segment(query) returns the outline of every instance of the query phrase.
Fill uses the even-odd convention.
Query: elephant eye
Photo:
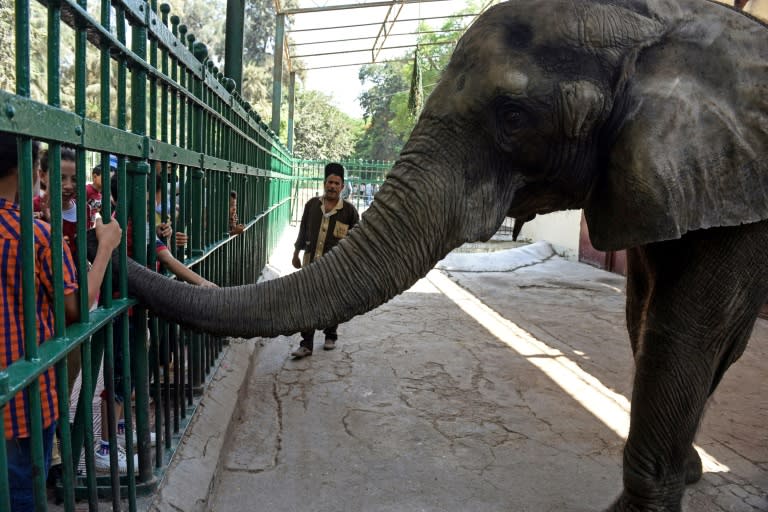
[[[521,124],[522,120],[522,116],[521,112],[513,110],[509,110],[504,115],[504,124],[508,127],[517,127]]]
[[[515,141],[519,136],[521,130],[526,127],[528,115],[516,104],[512,104],[508,100],[498,105],[496,112],[496,134],[497,142],[504,148],[511,149],[510,145],[515,145]]]

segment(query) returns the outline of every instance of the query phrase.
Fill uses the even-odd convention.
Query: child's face
[[[62,208],[66,209],[71,207],[72,203],[76,196],[76,168],[74,162],[62,160],[61,165],[62,203]]]
[[[102,186],[102,178],[101,174],[93,174],[92,179],[93,186],[98,190],[101,190]]]

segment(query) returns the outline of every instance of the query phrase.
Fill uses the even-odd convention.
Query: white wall
[[[549,242],[558,254],[570,260],[578,261],[579,247],[580,225],[582,210],[570,210],[569,211],[555,212],[544,215],[539,215],[532,221],[525,224],[517,240],[525,240],[533,242],[543,240]]]
[[[744,7],[742,11],[749,13],[754,16],[763,20],[768,20],[768,0],[749,0]],[[716,0],[722,3],[731,6],[735,5],[733,0]]]
[[[768,20],[768,0],[749,0],[743,10],[763,20]]]

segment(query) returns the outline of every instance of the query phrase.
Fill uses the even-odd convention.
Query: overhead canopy
[[[285,30],[284,51],[286,69],[290,71],[356,66],[377,62],[401,59],[408,50],[415,47],[419,34],[435,32],[446,22],[452,19],[462,20],[460,25],[465,27],[494,0],[486,0],[482,8],[466,14],[456,14],[467,7],[467,0],[373,0],[351,3],[347,0],[330,0],[322,6],[316,6],[312,0],[299,0],[300,7],[290,9],[281,7],[280,0],[275,0],[277,14],[290,15],[294,22]],[[444,38],[440,44],[453,44],[461,34],[462,30],[457,30],[454,37]],[[425,21],[429,28],[419,31],[420,21]]]
[[[302,71],[325,70],[400,60],[419,44],[453,45],[467,26],[483,11],[498,0],[483,0],[482,7],[475,12],[467,12],[468,0],[366,0],[350,4],[348,0],[327,0],[323,6],[316,5],[314,0],[299,0],[299,8],[283,8],[279,0],[274,0],[277,17],[273,73],[273,96],[271,128],[280,134],[282,72],[285,68],[290,74],[289,107],[287,143],[292,150],[294,91],[296,73]],[[448,35],[430,43],[419,43],[419,35],[440,32]],[[439,30],[451,19],[461,20],[456,31]],[[285,23],[288,16],[292,23]]]

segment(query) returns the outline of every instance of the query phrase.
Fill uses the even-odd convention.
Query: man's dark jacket
[[[306,203],[302,217],[298,236],[295,245],[295,249],[306,251],[304,256],[309,255],[309,262],[314,260],[319,235],[323,220],[322,197],[313,197]],[[338,244],[359,221],[358,212],[350,202],[340,199],[341,206],[329,219],[322,254],[325,254]]]

